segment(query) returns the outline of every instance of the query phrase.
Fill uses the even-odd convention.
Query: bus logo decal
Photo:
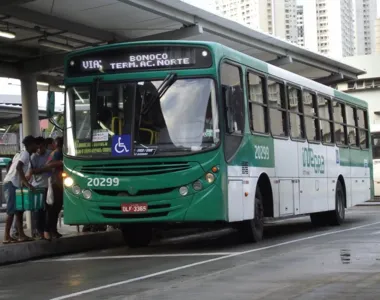
[[[302,152],[303,166],[305,168],[310,168],[315,171],[313,172],[319,174],[324,174],[325,170],[325,163],[324,156],[322,155],[314,154],[313,149],[308,147],[309,148],[302,148]]]

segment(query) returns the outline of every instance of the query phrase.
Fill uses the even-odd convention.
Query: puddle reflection
[[[340,252],[340,256],[342,264],[350,264],[351,262],[351,251],[348,249],[341,249]]]

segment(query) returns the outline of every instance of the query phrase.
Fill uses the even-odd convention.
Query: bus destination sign
[[[203,47],[166,46],[141,46],[137,47],[128,47],[106,50],[94,53],[90,53],[72,57],[67,62],[67,76],[84,76],[106,74],[121,73],[140,72],[146,70],[185,69],[183,68],[207,68],[212,66],[212,59],[210,51]]]

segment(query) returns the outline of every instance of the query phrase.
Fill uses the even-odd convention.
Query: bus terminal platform
[[[62,236],[61,238],[50,241],[42,240],[37,240],[29,242],[19,242],[3,245],[5,244],[0,243],[0,265],[17,263],[34,259],[53,256],[63,255],[71,253],[77,253],[92,250],[98,250],[107,248],[120,246],[125,244],[120,231],[115,230],[111,231],[95,232],[87,232],[83,233],[78,231],[76,226],[70,226],[62,224],[58,229]],[[4,236],[5,218],[5,213],[0,213],[0,236]]]

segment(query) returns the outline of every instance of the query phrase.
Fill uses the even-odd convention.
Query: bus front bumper
[[[101,201],[85,200],[84,198],[77,196],[65,189],[64,194],[64,223],[70,225],[101,224],[130,223],[148,223],[193,222],[214,222],[227,220],[226,206],[226,201],[223,196],[222,190],[216,185],[212,185],[206,189],[186,196],[182,196],[171,199],[154,199],[152,195],[145,197],[135,197],[132,202],[129,198],[104,196]],[[131,213],[126,213],[122,211],[121,206],[125,203],[146,203],[149,209],[145,212]]]

